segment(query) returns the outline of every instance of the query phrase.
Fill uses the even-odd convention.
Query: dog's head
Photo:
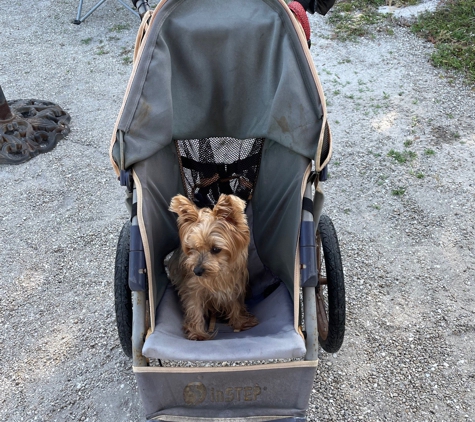
[[[233,270],[236,264],[242,265],[243,260],[246,264],[250,235],[247,219],[244,213],[245,207],[245,202],[236,196],[222,194],[212,210],[208,208],[199,209],[188,199],[181,195],[173,196],[169,210],[179,215],[177,221],[182,249],[186,256],[185,265],[188,271],[192,271],[196,276],[214,278],[220,271]]]

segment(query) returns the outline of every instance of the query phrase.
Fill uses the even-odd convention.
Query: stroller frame
[[[119,335],[124,350],[133,360],[133,367],[148,420],[173,421],[304,421],[316,369],[321,332],[317,315],[319,280],[315,235],[323,204],[323,194],[318,185],[313,195],[313,185],[325,179],[326,168],[331,156],[331,135],[327,122],[324,96],[302,30],[283,0],[248,0],[232,1],[229,9],[214,16],[213,30],[223,36],[228,36],[228,29],[221,24],[230,16],[232,27],[250,19],[245,7],[254,7],[251,18],[262,19],[264,24],[251,22],[264,35],[269,31],[274,31],[268,41],[286,44],[283,50],[278,43],[270,47],[271,53],[283,59],[277,70],[269,105],[263,113],[284,113],[280,119],[260,117],[258,129],[242,129],[242,121],[238,127],[221,101],[232,91],[201,71],[193,76],[204,78],[196,88],[201,97],[190,99],[196,93],[171,87],[172,105],[159,103],[157,113],[150,103],[158,98],[150,90],[162,91],[179,80],[183,71],[187,82],[187,58],[183,56],[179,68],[174,68],[174,53],[195,36],[181,25],[195,21],[195,14],[203,18],[202,8],[223,5],[215,0],[202,0],[193,3],[186,0],[163,0],[139,31],[134,69],[112,139],[111,156],[113,166],[127,190],[131,221],[125,225],[119,241],[118,256],[127,257],[116,273],[116,288],[129,289],[132,307],[130,317],[131,339],[121,331],[119,319],[128,319],[116,301]],[[160,262],[177,244],[176,227],[172,228],[175,219],[166,211],[170,196],[184,191],[176,162],[177,156],[172,139],[204,139],[210,136],[232,136],[236,142],[261,134],[266,138],[261,171],[251,203],[257,219],[255,226],[256,245],[265,267],[269,265],[287,285],[293,306],[294,333],[306,346],[298,361],[292,353],[271,357],[282,362],[231,367],[175,367],[151,366],[145,340],[149,343],[163,322],[157,312],[164,307],[167,281]],[[269,244],[276,243],[290,253],[282,267],[271,258],[272,250],[263,240],[260,226],[265,224],[265,192],[276,188],[274,178],[292,183],[280,190],[292,211],[285,211],[289,221],[297,216],[300,224],[290,229],[291,241],[277,241],[279,233],[270,234]],[[303,91],[297,113],[288,104],[286,84],[298,69],[303,81],[297,81],[295,91]],[[210,121],[210,128],[203,127],[201,109],[193,110],[198,98],[203,98],[204,109],[207,101],[213,116],[220,114],[220,118]],[[263,99],[259,97],[248,98],[252,88],[245,99],[238,98],[236,107],[252,120],[255,113],[247,111]],[[185,41],[170,54],[174,38],[167,38],[177,28],[185,29]],[[297,176],[280,171],[272,157],[287,160],[289,169],[300,169]],[[192,111],[187,120],[166,110],[191,104]],[[149,183],[148,178],[157,167],[170,180],[167,186],[160,179]],[[223,92],[219,97],[198,91],[203,82]],[[215,57],[202,50],[207,66]],[[279,227],[284,227],[271,209],[270,214]],[[252,61],[251,66],[261,67],[261,59]],[[209,37],[199,27],[197,37]],[[207,346],[188,341],[191,348]],[[279,200],[274,200],[273,207],[283,207]],[[153,71],[160,63],[162,73]],[[179,7],[187,2],[187,12]],[[299,321],[303,307],[303,323]],[[159,233],[161,242],[154,241]],[[169,65],[174,70],[167,74]],[[239,34],[245,40],[248,34]],[[229,354],[221,360],[230,360]]]

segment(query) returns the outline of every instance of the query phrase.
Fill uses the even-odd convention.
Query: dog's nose
[[[196,276],[202,276],[205,270],[200,266],[196,266],[193,271]]]

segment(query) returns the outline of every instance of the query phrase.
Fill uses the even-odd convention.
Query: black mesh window
[[[251,199],[258,174],[264,138],[259,138],[242,140],[231,138],[203,138],[205,139],[182,140],[175,141],[180,164],[182,177],[185,191],[189,199],[194,201],[198,207],[213,206],[221,194],[234,194],[247,202]]]

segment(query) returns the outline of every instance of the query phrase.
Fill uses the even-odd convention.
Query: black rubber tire
[[[126,356],[132,359],[132,294],[128,284],[129,261],[130,239],[130,221],[127,221],[123,226],[119,236],[116,254],[115,267],[114,287],[115,305],[116,319],[118,335],[122,349]]]
[[[329,353],[335,353],[340,349],[344,339],[345,329],[346,310],[345,291],[344,276],[340,249],[337,235],[333,224],[330,218],[326,215],[321,215],[318,225],[318,231],[320,236],[327,279],[328,308],[327,312],[328,322],[328,333],[325,340],[319,335],[318,341],[323,350]]]

